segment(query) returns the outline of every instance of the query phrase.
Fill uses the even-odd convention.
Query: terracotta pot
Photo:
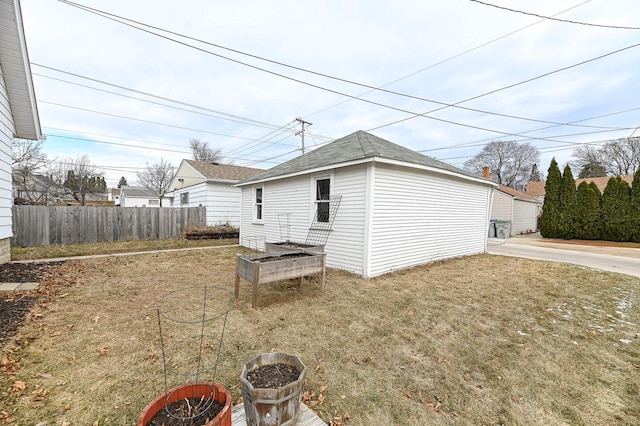
[[[217,383],[203,382],[181,385],[169,390],[167,393],[160,396],[148,404],[142,412],[138,420],[137,426],[146,426],[153,418],[156,414],[165,408],[165,404],[170,404],[186,398],[199,398],[204,397],[211,400],[212,394],[212,385],[215,392],[214,400],[219,403],[223,404],[223,408],[214,419],[206,423],[206,426],[231,426],[231,397],[230,392]]]
[[[282,353],[267,353],[259,356],[250,361],[243,367],[240,378],[242,389],[246,420],[248,426],[280,426],[296,424],[302,397],[302,392],[307,369],[298,356]],[[247,379],[247,373],[266,365],[273,365],[275,364],[283,364],[295,367],[300,373],[298,379],[280,388],[255,388]]]

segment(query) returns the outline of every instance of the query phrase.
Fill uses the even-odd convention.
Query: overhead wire
[[[640,43],[638,43],[586,60],[582,61],[578,63],[560,68],[531,78],[480,94],[457,102],[451,105],[456,105],[480,98],[505,90],[540,79],[570,69],[611,56],[618,53],[638,47]],[[386,127],[413,119],[417,117],[427,117],[434,118],[427,115],[445,109],[442,107],[419,114],[414,114],[413,116],[391,122],[383,125],[377,126],[368,130],[371,131]]]
[[[318,89],[382,107],[388,108],[418,116],[437,120],[437,118],[426,115],[445,108],[453,107],[480,113],[500,116],[508,118],[552,124],[566,124],[499,113],[461,106],[459,104],[475,98],[455,103],[448,103],[389,90],[306,69],[237,50],[199,39],[138,21],[66,0],[57,0],[63,3],[72,6],[96,15],[184,46],[245,66],[283,78]],[[250,64],[207,50],[137,26],[140,25],[149,28],[225,50],[278,65],[330,79],[363,87],[373,90],[421,101],[442,105],[443,106],[428,113],[420,114],[377,102],[324,87]],[[374,130],[396,123],[396,122],[369,129]],[[447,122],[451,124],[464,125],[461,123]],[[529,81],[518,83],[523,84]],[[503,88],[495,91],[507,89]],[[485,96],[491,93],[479,96]]]
[[[471,48],[439,61],[428,66],[379,86],[378,89],[388,86],[438,66],[467,54],[517,33],[536,25],[537,25],[546,21],[542,19],[538,21],[520,28]],[[309,117],[345,103],[352,101],[352,99],[346,99],[337,103],[330,105],[312,113],[304,115],[304,117]],[[588,0],[558,12],[551,16],[556,16],[579,7],[592,1],[593,0]],[[367,94],[374,92],[376,90],[372,89],[357,95],[358,98]]]
[[[418,151],[419,152],[427,152],[433,150],[439,150],[451,148],[463,148],[469,146],[473,146],[477,143],[486,142],[494,140],[494,138],[484,138],[484,139],[447,146],[448,147],[440,147],[431,149],[427,149]],[[637,107],[628,109],[586,118],[576,120],[571,122],[580,122],[594,120],[615,115],[623,114],[634,111],[640,110],[640,107]],[[552,129],[550,128],[561,127],[559,126],[546,126],[548,127],[537,128],[519,132],[519,134],[525,134],[543,130]],[[625,130],[624,128],[619,130]]]
[[[640,30],[640,27],[619,26],[615,25],[608,25],[591,23],[572,20],[562,19],[551,16],[546,16],[538,14],[514,9],[478,0],[469,0],[469,1],[487,6],[512,12],[540,18],[547,20],[556,21],[560,22],[594,27],[614,29],[635,30]]]
[[[376,105],[397,110],[406,113],[414,115],[406,119],[386,124],[369,130],[373,130],[420,116],[454,124],[511,136],[524,136],[518,133],[512,133],[496,131],[491,129],[487,129],[477,126],[472,126],[427,116],[426,115],[442,109],[495,93],[499,91],[504,90],[559,72],[597,60],[638,46],[638,44],[629,46],[583,62],[569,66],[517,83],[498,89],[452,104],[447,104],[442,108],[420,114],[380,103],[358,98],[354,96],[295,79],[267,70],[229,58],[168,38],[169,40],[195,48],[225,59],[285,78],[323,90],[324,90],[354,99],[356,99]],[[549,140],[545,138],[524,137],[527,139],[542,140]],[[557,125],[564,125],[567,123],[561,123],[547,122]],[[61,0],[64,3],[75,5],[74,3]],[[137,28],[137,27],[115,20],[117,22]],[[160,37],[167,38],[161,35],[149,32]],[[84,8],[80,4],[75,7]],[[618,130],[621,128],[608,128]],[[146,31],[146,30],[139,28],[139,30]],[[589,128],[595,126],[585,126]]]

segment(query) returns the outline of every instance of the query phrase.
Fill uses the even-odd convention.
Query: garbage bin
[[[488,237],[491,238],[496,238],[496,219],[490,219],[489,230]]]
[[[495,224],[496,228],[496,238],[503,239],[508,239],[510,235],[510,230],[511,222],[507,220],[497,220]]]

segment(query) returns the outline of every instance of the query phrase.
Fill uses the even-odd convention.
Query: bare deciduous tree
[[[103,173],[96,168],[96,166],[92,165],[88,155],[78,155],[75,159],[67,158],[62,160],[63,166],[62,170],[66,170],[66,174],[64,182],[64,186],[72,195],[74,199],[84,206],[88,194],[104,193],[106,190],[106,183],[103,177]]]
[[[173,168],[171,164],[161,158],[160,163],[151,166],[147,165],[146,169],[139,172],[137,174],[139,184],[147,188],[160,198],[160,207],[162,207],[162,200],[167,192],[173,176]]]
[[[608,173],[614,176],[633,175],[640,167],[640,137],[632,137],[630,138],[623,138],[613,141],[607,142],[601,149],[602,155],[604,159],[604,165]]]
[[[493,141],[486,145],[480,153],[464,163],[463,167],[467,170],[481,175],[484,167],[489,167],[490,175],[493,180],[503,185],[511,187],[515,189],[522,190],[529,180],[532,168],[534,164],[539,163],[539,151],[529,143],[518,143],[514,141]]]
[[[640,167],[640,137],[633,137],[629,138],[622,138],[608,142],[600,148],[589,146],[585,146],[575,149],[572,156],[575,158],[574,165],[581,170],[578,177],[593,177],[610,175],[612,176],[633,175]]]
[[[209,142],[205,141],[201,141],[200,139],[192,138],[189,143],[189,146],[192,152],[193,158],[194,160],[212,163],[217,163],[221,162],[222,158],[222,150],[210,147]]]
[[[572,168],[579,170],[578,178],[586,178],[606,176],[606,170],[603,164],[603,156],[599,149],[593,146],[587,145],[583,145],[573,151],[572,156],[575,160],[572,163]]]
[[[42,151],[43,141],[36,141],[21,139],[16,139],[12,145],[12,179],[19,193],[18,197],[23,199],[32,204],[44,202],[50,186],[46,179],[36,176],[48,163],[47,155]]]

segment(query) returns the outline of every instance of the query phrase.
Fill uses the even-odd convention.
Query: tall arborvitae
[[[560,197],[562,178],[555,157],[551,161],[547,174],[547,178],[545,186],[545,197],[540,222],[540,228],[541,236],[548,238],[559,238],[559,223],[561,210]]]
[[[595,189],[590,185],[583,181],[578,187],[576,193],[576,200],[574,222],[574,238],[586,240],[593,240],[600,239],[600,218],[601,214],[600,207],[600,193],[596,185]]]
[[[599,188],[595,182],[593,181],[592,180],[589,184],[589,185],[594,192],[598,196],[598,200],[601,208],[602,200],[602,194]]]
[[[634,180],[633,178],[632,184],[630,200],[630,206],[632,241],[636,242],[640,242],[640,167],[634,175]]]
[[[618,176],[610,178],[606,187],[603,193],[602,210],[601,221],[602,219],[602,238],[611,241],[630,241],[631,237],[631,227],[630,223],[631,215],[631,191],[626,181],[625,181]]]
[[[559,225],[558,236],[564,239],[570,239],[574,238],[574,219],[576,215],[575,209],[576,207],[576,185],[570,166],[567,164],[564,169],[563,173],[559,199],[561,208],[559,219]]]

